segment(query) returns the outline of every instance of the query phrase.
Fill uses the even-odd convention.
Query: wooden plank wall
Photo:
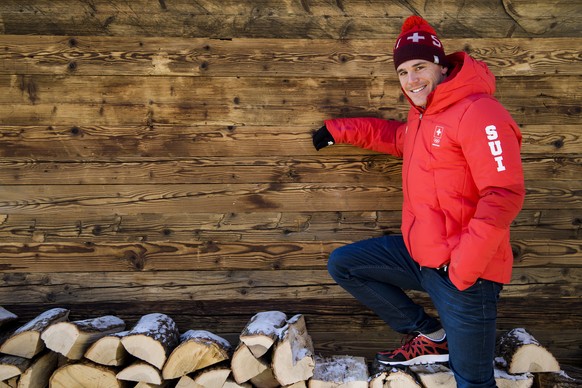
[[[487,62],[498,77],[498,97],[523,128],[523,158],[527,188],[526,205],[512,227],[515,270],[512,284],[504,288],[499,315],[499,331],[525,326],[564,363],[582,365],[582,250],[581,109],[582,71],[582,4],[578,1],[539,0],[533,7],[529,0],[477,1],[261,0],[243,1],[185,0],[2,0],[0,12],[0,304],[28,319],[55,305],[72,309],[72,320],[113,313],[133,323],[146,312],[170,313],[183,331],[191,328],[210,330],[234,341],[248,319],[258,311],[273,310],[305,314],[318,353],[372,356],[379,347],[397,346],[401,338],[335,285],[326,272],[326,256],[334,248],[352,241],[399,231],[401,197],[400,162],[390,157],[342,145],[315,152],[310,135],[326,118],[362,115],[403,119],[408,107],[400,93],[391,58],[391,47],[404,18],[414,12],[428,19],[438,30],[448,52],[464,50]]]

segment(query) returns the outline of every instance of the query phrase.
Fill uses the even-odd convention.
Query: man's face
[[[427,102],[427,97],[446,77],[447,68],[441,66],[425,60],[419,59],[413,59],[403,63],[397,68],[397,72],[402,88],[406,94],[415,105],[421,107],[425,107]]]

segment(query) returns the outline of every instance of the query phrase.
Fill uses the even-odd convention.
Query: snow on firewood
[[[123,337],[121,341],[127,352],[134,356],[151,364],[161,370],[168,356],[178,343],[179,337],[178,329],[175,323],[169,316],[159,313],[152,313],[141,317],[135,326],[130,331],[127,336]]]
[[[331,388],[335,387],[354,388],[368,388],[368,371],[365,359],[361,357],[341,356],[333,356],[327,359],[316,355],[315,360],[315,366],[313,376],[309,381],[309,388]]]
[[[31,358],[42,351],[45,347],[45,344],[41,338],[41,333],[53,324],[68,320],[69,310],[61,308],[53,308],[42,313],[24,325],[15,330],[5,341],[0,347],[0,352],[26,358]]]
[[[517,374],[510,374],[503,370],[495,368],[494,374],[497,388],[527,388],[532,387],[533,383],[533,374],[529,373]]]
[[[272,346],[279,335],[282,327],[286,325],[287,315],[279,311],[267,311],[265,312],[260,312],[253,316],[248,324],[243,330],[240,336],[240,340],[246,345],[256,358],[263,356]]]
[[[496,365],[507,370],[511,374],[520,374],[530,372],[556,372],[560,371],[560,367],[557,361],[551,353],[546,349],[528,332],[523,328],[517,328],[509,331],[500,337],[497,343],[496,350]]]
[[[163,375],[164,379],[172,379],[180,377],[192,372],[223,361],[228,359],[231,347],[230,343],[225,339],[205,330],[189,330],[180,336],[179,343],[174,349],[168,358],[163,368]]]
[[[416,375],[408,369],[391,368],[376,374],[370,379],[369,388],[382,388],[386,387],[395,388],[422,388],[422,384],[418,380]]]
[[[18,318],[17,315],[11,312],[0,306],[0,327],[8,323],[12,322]]]
[[[125,326],[125,322],[116,316],[105,316],[96,318],[69,322],[59,322],[48,327],[40,336],[45,343],[46,347],[65,356],[70,359],[81,359],[89,346],[99,339],[109,334],[115,333],[124,330]]]
[[[312,377],[315,364],[313,357],[314,353],[312,340],[308,333],[303,315],[299,314],[293,317],[288,321],[286,326],[282,328],[277,342],[274,348],[272,359],[273,374],[282,386],[293,384],[300,381],[305,381]]]

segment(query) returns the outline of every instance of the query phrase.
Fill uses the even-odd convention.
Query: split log
[[[279,382],[277,380],[271,367],[267,369],[260,374],[250,379],[250,383],[257,388],[276,388],[280,386]]]
[[[90,346],[85,353],[84,357],[98,364],[112,366],[118,366],[125,365],[129,358],[129,354],[121,343],[121,339],[129,333],[129,331],[121,331],[123,332],[114,333],[103,337],[99,339]]]
[[[0,388],[17,388],[19,377],[14,377],[12,378],[4,381],[0,381]]]
[[[168,356],[177,344],[179,338],[179,334],[177,326],[173,320],[167,315],[158,313],[153,313],[142,316],[135,326],[130,331],[127,336],[123,337],[121,341],[126,350],[132,355],[155,366],[161,370]]]
[[[138,382],[135,386],[134,388],[163,388],[168,387],[170,386],[170,382],[166,381],[164,381],[160,384],[155,384],[143,382]]]
[[[69,322],[61,322],[51,325],[41,334],[41,338],[44,340],[46,347],[65,356],[70,359],[77,360],[81,359],[90,345],[99,339],[107,335],[124,330],[125,326],[124,321],[117,317],[113,316],[105,316],[96,318]]]
[[[68,320],[69,310],[61,308],[53,308],[39,315],[35,318],[17,329],[0,347],[0,352],[26,358],[31,358],[42,351],[45,347],[45,343],[41,339],[41,333],[54,324]]]
[[[249,349],[256,358],[258,358],[262,356],[272,347],[279,335],[281,328],[285,326],[287,319],[286,314],[278,311],[269,311],[265,312],[260,312],[253,316],[240,335],[240,339]]]
[[[528,388],[532,387],[533,383],[533,374],[529,373],[511,375],[504,371],[499,369],[495,369],[495,379],[497,388]],[[546,387],[545,385],[541,387]]]
[[[239,384],[235,382],[235,381],[231,379],[227,379],[227,380],[222,387],[223,388],[252,388],[252,385],[249,383],[245,383]]]
[[[180,377],[197,370],[205,368],[223,361],[229,359],[229,353],[232,347],[228,341],[210,332],[202,330],[189,330],[180,336],[180,343],[172,352],[168,358],[163,368],[162,374],[164,379],[172,379]]]
[[[9,355],[4,356],[0,357],[0,381],[7,380],[20,375],[31,365],[31,360],[21,357]]]
[[[51,375],[57,369],[59,357],[57,353],[51,351],[47,351],[33,360],[31,366],[24,371],[21,375],[18,384],[18,388],[43,388],[48,386]]]
[[[161,372],[157,368],[150,364],[142,361],[136,361],[119,372],[116,376],[119,380],[141,382],[158,385],[162,384],[162,377]]]
[[[0,327],[4,326],[4,325],[14,321],[18,318],[15,314],[11,312],[0,306]]]
[[[306,381],[300,381],[298,382],[284,387],[287,388],[307,388],[307,384]]]
[[[543,347],[532,335],[522,328],[517,328],[510,331],[501,336],[497,343],[496,350],[496,364],[501,368],[505,369],[511,374],[521,374],[529,372],[559,372],[560,368],[559,364],[552,354]]]
[[[221,367],[208,368],[199,372],[193,376],[186,375],[181,377],[178,381],[175,388],[220,388],[224,385],[231,373],[231,369],[225,366]]]
[[[309,388],[332,388],[336,387],[349,388],[368,388],[368,369],[364,358],[360,357],[340,356],[334,356],[329,358],[315,357],[315,367],[313,376],[308,383]]]
[[[124,388],[125,383],[116,378],[116,371],[111,367],[90,363],[75,363],[71,364],[66,364],[55,371],[49,381],[50,388],[92,387]]]
[[[441,364],[424,364],[422,365],[413,365],[409,367],[410,372],[414,373],[417,377],[417,381],[420,380],[424,387],[454,388],[456,387],[456,383],[453,372],[448,368]]]
[[[270,369],[268,360],[260,358],[256,358],[247,346],[241,342],[237,347],[232,357],[231,366],[233,377],[236,382],[240,384],[246,382]]]
[[[138,382],[135,386],[134,388],[162,388],[169,387],[170,385],[170,383],[166,381],[163,381],[162,383],[158,385],[149,383],[142,382]]]
[[[277,380],[283,386],[292,384],[301,381],[305,381],[312,377],[314,369],[314,353],[312,340],[308,333],[303,315],[299,314],[291,318],[282,330],[273,352],[272,363],[273,371]]]
[[[371,379],[369,387],[374,388],[422,388],[423,386],[409,369],[400,369],[394,368],[389,371],[380,372]]]

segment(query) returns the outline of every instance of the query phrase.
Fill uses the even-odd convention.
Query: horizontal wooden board
[[[352,78],[348,79],[221,77],[215,78],[193,77],[71,76],[12,76],[0,75],[0,85],[5,91],[0,97],[0,125],[124,125],[139,124],[149,126],[157,124],[189,125],[193,124],[295,126],[317,127],[323,119],[341,116],[376,116],[403,120],[410,106],[404,102],[397,80],[378,78]],[[542,78],[526,77],[501,78],[497,84],[497,96],[519,124],[580,124],[582,109],[577,101],[582,87],[581,76],[555,76]],[[536,93],[523,93],[526,89]]]
[[[249,212],[343,211],[400,210],[402,203],[402,190],[399,183],[388,183],[372,185],[355,183],[303,184],[297,183],[217,184],[213,185],[199,184],[133,185],[124,186],[114,185],[72,185],[12,186],[6,185],[0,186],[0,207],[4,214],[26,213],[31,214],[89,211],[123,215],[143,213],[167,213],[200,212],[201,208],[206,212],[228,213]],[[580,195],[580,181],[538,181],[526,181],[526,196],[523,209],[547,209],[578,208],[582,199]]]
[[[392,57],[392,40],[278,39],[234,39],[226,40],[202,38],[190,39],[176,38],[86,36],[71,37],[67,36],[0,35],[0,64],[0,74],[111,75],[191,76],[196,77],[295,77],[301,74],[321,78],[356,77],[396,77]],[[532,39],[498,38],[462,38],[458,39],[442,39],[446,52],[465,51],[476,59],[485,61],[496,76],[542,76],[547,74],[580,75],[582,71],[580,54],[582,47],[582,38],[536,38]]]
[[[581,5],[575,1],[562,2],[548,1],[532,7],[530,2],[523,0],[515,0],[493,3],[486,0],[473,1],[469,4],[461,2],[410,3],[356,0],[345,0],[334,2],[322,0],[302,1],[296,0],[251,2],[206,0],[193,3],[186,0],[150,2],[146,0],[112,2],[105,0],[94,0],[89,3],[60,0],[42,0],[29,4],[14,0],[5,0],[0,4],[1,31],[10,34],[153,36],[210,36],[219,38],[246,37],[317,37],[381,39],[398,35],[403,19],[412,14],[420,14],[432,22],[436,29],[449,36],[494,36],[498,37],[521,36],[579,36]]]
[[[56,217],[51,214],[24,214],[18,213],[0,216],[0,243],[57,243],[64,242],[83,243],[89,241],[94,243],[109,242],[119,243],[128,242],[188,241],[241,242],[336,241],[355,241],[391,233],[400,234],[401,212],[395,211],[284,213],[275,212],[247,213],[205,213],[133,214],[125,215],[81,212],[63,212]],[[512,224],[511,237],[518,240],[555,239],[580,239],[582,220],[582,209],[538,209],[522,210]]]
[[[318,160],[326,166],[339,158],[349,163],[362,161],[375,167],[382,166],[389,157],[347,145],[336,145],[317,152],[312,145],[312,132],[323,124],[323,118],[317,124],[295,127],[286,125],[276,126],[184,126],[158,125],[114,126],[72,125],[0,126],[0,169],[11,168],[10,161],[25,162],[24,166],[20,164],[12,166],[18,170],[13,175],[31,178],[34,173],[39,179],[56,167],[62,175],[75,168],[74,162],[86,169],[99,168],[92,161],[117,162],[121,161],[144,162],[157,162],[140,165],[140,171],[124,171],[140,178],[147,171],[148,179],[159,179],[149,175],[157,173],[151,169],[157,165],[173,166],[177,169],[184,167],[188,171],[181,171],[175,176],[196,175],[203,172],[196,168],[196,174],[189,170],[189,165],[206,166],[223,161],[230,164],[234,170],[240,165],[250,164],[253,168],[267,168],[269,164],[265,157],[276,157],[284,167],[290,159],[305,155]],[[562,155],[582,156],[582,138],[579,134],[579,125],[533,125],[522,126],[523,140],[522,154],[546,158],[555,157],[553,169],[558,173],[575,160],[561,159]],[[104,182],[103,171],[88,179],[100,179],[103,183],[114,183],[119,178],[113,173],[115,164],[104,164],[114,176]],[[65,163],[35,171],[26,171],[37,166],[33,161],[53,161]],[[87,179],[76,183],[90,183]],[[160,170],[158,174],[167,174]]]
[[[265,158],[231,157],[191,158],[187,160],[140,162],[33,162],[29,161],[15,162],[0,162],[0,181],[7,185],[30,185],[70,184],[85,185],[103,184],[118,185],[161,184],[186,184],[263,183],[273,182],[280,183],[323,183],[354,182],[372,184],[398,184],[401,180],[401,159],[385,155],[368,155],[357,157],[340,157],[333,155],[326,157],[321,156],[315,157],[291,158],[274,157]],[[539,159],[525,158],[523,162],[525,180],[579,180],[582,164],[582,158],[559,157]]]
[[[118,302],[193,301],[209,301],[223,299],[243,303],[248,300],[276,299],[280,300],[317,299],[346,299],[350,295],[336,284],[325,270],[234,271],[156,271],[135,273],[127,272],[101,272],[4,274],[0,291],[0,305],[6,305],[17,299],[22,304],[41,303],[69,304],[82,300],[87,303],[101,303],[114,300]],[[578,299],[582,288],[582,268],[563,269],[557,268],[536,269],[516,268],[514,277],[527,279],[527,283],[512,283],[504,286],[502,297],[507,299],[520,298],[539,298],[551,293],[558,296],[566,302],[572,302]],[[413,298],[426,298],[426,293],[410,292]]]
[[[86,272],[121,271],[143,273],[147,276],[165,271],[201,271],[224,270],[234,271],[232,276],[238,276],[237,272],[251,269],[256,270],[301,269],[305,270],[326,268],[327,256],[332,250],[350,241],[337,241],[237,242],[227,241],[223,242],[207,241],[170,242],[96,243],[88,241],[84,243],[0,243],[0,268],[5,274],[12,273]],[[582,266],[582,243],[578,240],[513,240],[514,262],[516,267],[569,267],[573,268]],[[90,285],[100,288],[97,283],[88,279]]]

